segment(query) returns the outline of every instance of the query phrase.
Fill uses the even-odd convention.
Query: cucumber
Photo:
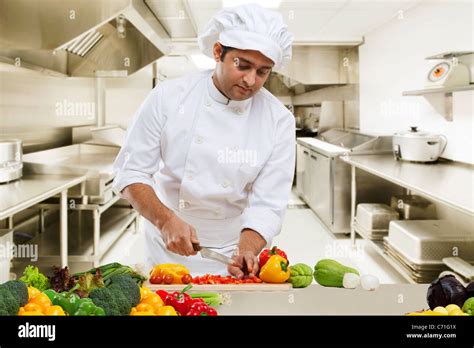
[[[315,265],[314,278],[318,284],[329,287],[343,287],[343,282],[344,274],[349,273],[353,273],[359,275],[359,273],[356,269],[349,267],[345,266],[334,260],[328,259],[322,259]]]

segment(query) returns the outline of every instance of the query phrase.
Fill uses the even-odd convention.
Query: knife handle
[[[200,245],[196,243],[192,243],[192,244],[194,251],[199,252],[201,249]]]

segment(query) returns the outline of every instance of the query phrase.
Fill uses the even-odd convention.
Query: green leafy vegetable
[[[28,286],[34,287],[41,291],[43,291],[49,288],[50,284],[48,279],[45,275],[41,273],[37,267],[30,265],[26,267],[22,276],[19,280],[23,282]]]

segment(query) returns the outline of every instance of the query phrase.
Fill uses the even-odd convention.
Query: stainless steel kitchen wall
[[[18,138],[22,140],[24,153],[66,145],[71,143],[71,126],[93,124],[95,120],[94,109],[94,80],[86,78],[64,78],[52,77],[24,69],[12,67],[6,64],[0,64],[0,138]]]
[[[295,108],[305,107],[315,105],[320,105],[324,101],[343,101],[344,124],[344,128],[359,129],[359,70],[358,47],[354,47],[349,49],[339,50],[339,62],[338,66],[339,70],[338,75],[339,76],[338,83],[333,85],[305,92],[299,93],[298,89],[295,89],[295,95],[292,96],[292,102]],[[314,61],[313,64],[316,65],[320,62]]]

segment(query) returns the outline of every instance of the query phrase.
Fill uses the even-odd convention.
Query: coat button
[[[218,216],[221,214],[221,207],[220,209],[219,207],[215,209],[214,212],[215,215]]]
[[[188,180],[192,181],[194,178],[192,174],[188,174],[187,177]]]
[[[221,184],[223,188],[226,188],[230,186],[230,182],[228,180],[224,180]]]
[[[209,101],[208,98],[205,102],[205,106],[210,107],[211,105],[210,99]]]
[[[198,144],[202,144],[203,142],[203,138],[201,136],[197,136],[195,140],[196,143]]]

